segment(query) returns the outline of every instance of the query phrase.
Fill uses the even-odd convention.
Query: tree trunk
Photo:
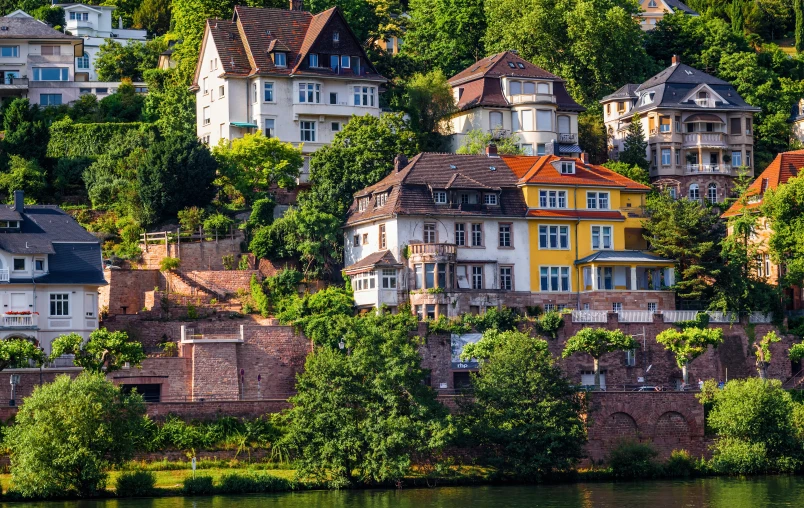
[[[682,367],[682,369],[683,381],[684,385],[688,385],[688,369],[686,364],[685,363]]]
[[[765,380],[767,379],[767,372],[768,362],[758,362],[758,371],[760,378],[760,379]]]
[[[593,358],[594,380],[595,386],[595,390],[600,390],[601,386],[600,384],[600,380],[599,359],[597,358]]]

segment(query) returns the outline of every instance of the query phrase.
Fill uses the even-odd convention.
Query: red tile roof
[[[528,211],[527,216],[532,217],[563,219],[575,219],[598,220],[624,220],[624,216],[619,211],[597,211],[575,210],[543,209],[532,209]]]
[[[570,186],[579,185],[594,187],[620,187],[627,191],[648,192],[650,188],[627,178],[601,166],[583,163],[580,159],[549,155],[545,156],[501,156],[506,163],[519,178],[519,184],[535,184],[566,185]],[[552,164],[559,161],[575,161],[575,174],[563,174]]]
[[[797,176],[799,171],[804,165],[804,150],[799,150],[779,153],[771,163],[752,183],[747,190],[747,196],[762,196],[767,189],[776,189],[780,185],[785,183],[790,179]],[[732,205],[721,217],[726,218],[740,214],[743,210],[743,206],[738,202]],[[746,204],[745,209],[751,210],[756,209],[761,205],[761,201]]]

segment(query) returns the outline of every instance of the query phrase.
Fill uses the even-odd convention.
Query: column
[[[598,286],[597,269],[596,265],[592,264],[591,267],[592,288],[593,292],[598,290]]]
[[[633,266],[630,266],[631,273],[630,274],[631,282],[630,289],[633,291],[637,290],[637,284],[636,265],[631,265]]]
[[[698,170],[700,171],[703,164],[702,148],[699,143],[698,150]],[[699,136],[702,136],[702,133],[698,133]],[[700,144],[700,139],[699,142]]]

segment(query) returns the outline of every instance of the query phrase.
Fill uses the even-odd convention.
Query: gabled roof
[[[663,0],[669,7],[675,11],[681,11],[689,15],[698,16],[699,14],[695,11],[679,0]]]
[[[83,41],[83,38],[67,35],[54,29],[42,21],[30,17],[14,16],[4,16],[0,18],[0,40],[5,39],[56,39],[68,41]]]
[[[746,196],[758,196],[760,199],[756,201],[747,203],[743,205],[738,202],[734,203],[721,217],[726,218],[738,215],[744,210],[754,210],[760,207],[762,203],[761,198],[768,189],[776,189],[781,185],[785,183],[792,178],[798,176],[800,168],[804,168],[804,150],[798,150],[779,153],[771,163],[752,183],[746,191]]]
[[[351,265],[344,268],[343,271],[347,273],[355,273],[379,267],[395,267],[402,266],[402,264],[398,262],[391,251],[387,250],[383,250],[371,254]]]
[[[510,51],[505,51],[482,59],[452,77],[448,81],[450,85],[455,86],[462,83],[485,77],[499,78],[504,77],[518,77],[561,81],[559,77],[531,63]]]
[[[616,173],[602,166],[586,164],[579,159],[552,155],[544,156],[506,156],[502,157],[519,177],[519,183],[523,185],[534,184],[561,185],[580,185],[592,187],[617,187],[627,191],[648,192],[650,188]],[[562,174],[553,164],[562,161],[570,161],[575,163],[575,174]]]
[[[210,37],[214,41],[224,73],[235,76],[268,75],[299,75],[358,77],[365,80],[385,81],[371,63],[362,46],[352,32],[338,8],[334,7],[315,15],[304,11],[269,8],[257,8],[238,5],[234,9],[232,21],[209,19],[206,26]],[[360,57],[361,62],[359,75],[353,67],[333,69],[329,67],[329,54]],[[287,66],[275,66],[272,52],[287,52]],[[308,54],[320,50],[319,67],[310,67],[307,58]],[[338,45],[325,37],[331,37],[334,31],[340,32]],[[197,75],[203,64],[200,60],[203,56],[203,47],[195,70]],[[203,45],[208,42],[206,34]]]

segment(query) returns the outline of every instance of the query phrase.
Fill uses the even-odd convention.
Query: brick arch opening
[[[632,416],[624,412],[615,412],[606,417],[603,426],[603,434],[607,436],[607,440],[615,441],[624,440],[636,440],[638,437],[638,427],[636,422]]]
[[[661,456],[666,457],[670,455],[673,450],[678,450],[683,449],[690,450],[691,444],[690,428],[685,416],[678,412],[674,411],[667,411],[659,416],[654,427],[653,438],[653,445],[659,451]]]

